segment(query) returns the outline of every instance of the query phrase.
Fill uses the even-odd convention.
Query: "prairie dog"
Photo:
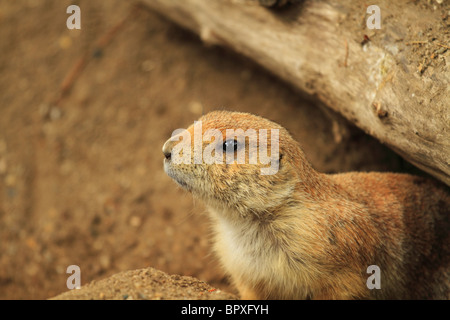
[[[216,253],[238,290],[242,299],[449,299],[450,275],[450,196],[448,187],[427,179],[406,174],[384,173],[364,173],[322,174],[312,168],[300,147],[284,127],[253,114],[224,111],[215,111],[200,117],[199,122],[169,139],[163,146],[165,172],[177,183],[205,203],[211,216]],[[251,150],[250,139],[229,138],[226,134],[227,129],[257,130],[267,129],[270,133],[265,141],[270,145],[266,149],[271,150],[273,132],[279,132],[278,152],[270,152],[278,167],[274,174],[261,175],[261,169],[269,164],[251,163]],[[208,129],[218,129],[222,136],[200,140],[200,150],[223,150],[223,163],[194,159],[199,153],[199,146],[194,143],[194,133],[205,135]],[[245,163],[225,162],[226,154],[236,154],[241,148],[247,148]],[[379,273],[379,288],[369,288],[369,266],[377,266]],[[185,163],[175,163],[175,151],[185,157]],[[256,149],[261,149],[263,140],[260,135]],[[180,148],[182,141],[186,149]]]

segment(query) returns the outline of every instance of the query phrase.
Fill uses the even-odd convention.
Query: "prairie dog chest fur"
[[[299,263],[303,258],[291,251],[287,244],[291,235],[286,232],[281,236],[270,226],[255,220],[241,221],[233,219],[228,219],[229,215],[210,208],[209,211],[212,217],[214,233],[214,248],[224,268],[228,273],[233,275],[233,283],[246,298],[273,298],[304,299],[309,297],[310,289],[307,285],[307,279],[311,276],[306,266],[307,262]],[[248,293],[247,287],[252,288],[259,288],[261,293],[257,296]],[[270,288],[266,288],[266,284],[270,284]]]
[[[227,265],[226,269],[232,268],[248,275],[253,275],[255,280],[259,277],[265,277],[270,276],[270,264],[278,259],[279,253],[277,249],[269,241],[269,237],[266,232],[259,227],[256,222],[248,222],[240,223],[235,221],[231,221],[225,217],[215,214],[215,222],[213,227],[215,231],[215,248],[219,253],[223,264]],[[211,208],[209,212],[215,212]]]

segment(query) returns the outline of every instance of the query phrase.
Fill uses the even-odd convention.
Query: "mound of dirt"
[[[79,289],[70,290],[55,297],[49,300],[223,300],[238,299],[235,295],[216,289],[204,282],[192,277],[175,275],[169,275],[153,268],[146,268],[144,269],[132,270],[119,273],[105,279],[97,281],[93,281]]]

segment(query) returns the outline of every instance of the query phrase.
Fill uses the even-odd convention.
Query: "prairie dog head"
[[[277,124],[261,117],[245,113],[221,111],[214,111],[203,116],[188,128],[175,130],[171,137],[163,146],[165,172],[182,187],[191,192],[194,196],[203,200],[209,206],[223,212],[237,212],[242,216],[254,215],[261,217],[286,201],[294,191],[298,172],[297,164],[303,157],[301,150],[295,141],[284,128]]]

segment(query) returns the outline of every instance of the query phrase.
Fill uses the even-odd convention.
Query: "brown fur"
[[[225,141],[225,129],[280,129],[280,154],[279,171],[273,175],[260,175],[260,164],[175,164],[166,158],[165,171],[177,182],[205,202],[209,209],[213,223],[216,253],[244,299],[450,299],[450,241],[449,232],[450,198],[448,187],[430,180],[405,174],[383,173],[351,173],[328,175],[317,172],[310,165],[298,144],[284,128],[266,119],[246,113],[215,111],[202,117],[203,132],[212,127],[223,131]],[[368,289],[366,282],[370,275],[366,271],[369,265],[378,265],[381,271],[381,289]],[[177,142],[168,140],[162,149],[168,155]],[[193,125],[187,129],[193,135]],[[204,142],[203,147],[210,143]]]

